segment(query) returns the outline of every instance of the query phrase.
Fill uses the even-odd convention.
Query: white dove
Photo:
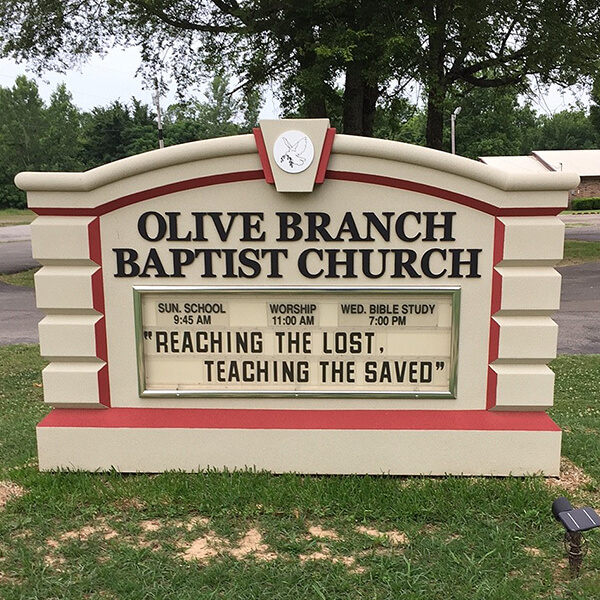
[[[299,139],[293,146],[284,135],[282,139],[288,151],[280,157],[280,162],[288,161],[290,167],[301,166],[306,162],[306,158],[302,156],[306,150],[307,146],[307,137],[305,136]]]

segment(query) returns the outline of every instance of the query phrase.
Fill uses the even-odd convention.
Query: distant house
[[[583,198],[594,197],[600,197],[600,149],[590,149],[586,150],[556,150],[534,151],[530,156],[509,156],[479,157],[480,161],[498,168],[515,172],[537,172],[560,171],[577,173],[581,179],[580,186],[571,192],[571,197]]]

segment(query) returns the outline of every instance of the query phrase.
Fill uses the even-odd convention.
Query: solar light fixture
[[[596,512],[590,507],[586,507],[574,509],[568,499],[564,497],[559,497],[552,503],[552,512],[554,516],[566,528],[564,541],[566,550],[568,555],[571,572],[574,576],[578,576],[579,574],[583,558],[587,551],[587,546],[581,532],[583,532],[600,526],[600,518]]]

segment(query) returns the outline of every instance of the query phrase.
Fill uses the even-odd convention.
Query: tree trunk
[[[445,68],[446,48],[446,26],[451,3],[446,0],[434,0],[428,8],[426,18],[429,30],[427,54],[427,86],[428,90],[427,101],[427,116],[426,143],[428,147],[440,150],[443,148],[444,114],[444,103],[447,92],[447,84]]]
[[[349,62],[346,67],[346,76],[343,100],[343,133],[351,135],[363,135],[363,112],[364,82],[359,64],[355,62]]]
[[[374,133],[374,125],[376,108],[376,104],[380,94],[379,88],[365,83],[363,99],[363,131],[362,135],[368,137],[373,137]]]
[[[312,75],[305,80],[311,84],[304,85],[302,90],[304,94],[303,111],[307,118],[328,118],[326,100],[327,87],[319,71],[317,55],[313,52],[306,52],[300,56],[300,66],[301,70]]]
[[[373,137],[375,109],[379,94],[378,86],[372,86],[367,83],[363,70],[364,66],[361,62],[350,62],[346,67],[346,77],[343,101],[343,132],[347,134]]]
[[[444,114],[444,103],[445,93],[440,93],[436,86],[430,88],[428,93],[427,106],[426,146],[438,150],[443,150]]]

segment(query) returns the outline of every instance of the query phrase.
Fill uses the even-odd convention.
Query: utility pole
[[[158,138],[158,144],[160,149],[164,148],[164,141],[162,124],[160,102],[160,94],[158,82],[158,78],[155,78],[155,91],[154,100],[157,111]]]

